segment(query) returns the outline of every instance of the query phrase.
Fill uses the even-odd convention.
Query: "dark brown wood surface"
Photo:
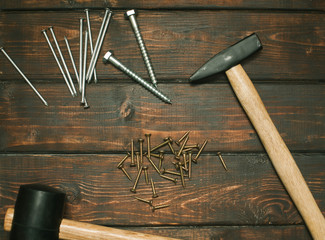
[[[253,32],[257,33],[263,44],[263,50],[243,62],[243,66],[252,79],[281,135],[291,151],[321,210],[325,215],[325,99],[325,56],[325,1],[265,1],[202,1],[198,0],[160,1],[5,1],[0,2],[0,40],[8,53],[48,102],[46,108],[0,52],[0,239],[8,239],[8,233],[3,231],[3,219],[6,209],[14,206],[19,186],[28,183],[40,183],[55,187],[67,193],[66,218],[102,225],[185,239],[312,239],[302,219],[279,179],[256,134],[223,73],[211,76],[200,84],[188,84],[189,76],[215,54]],[[171,206],[153,213],[146,204],[136,201],[133,196],[151,198],[151,191],[142,176],[137,194],[128,191],[132,184],[116,166],[130,149],[130,139],[140,139],[147,133],[151,133],[152,146],[161,143],[168,135],[176,140],[187,130],[191,130],[189,142],[202,144],[205,139],[209,141],[197,165],[193,164],[193,176],[191,180],[186,179],[186,188],[163,179],[150,167],[149,173],[156,183],[159,196],[153,203],[167,203]],[[77,64],[79,57],[79,17],[85,17],[83,10],[86,6],[90,8],[93,36],[97,36],[105,8],[110,6],[114,13],[97,65],[99,83],[87,86],[87,99],[91,107],[86,110],[80,107],[80,96],[72,99],[40,30],[53,26],[71,72],[73,73],[63,40],[67,35]],[[149,79],[129,22],[123,16],[125,9],[141,8],[137,19],[159,82],[159,89],[172,99],[173,105],[165,104],[110,65],[104,65],[101,60],[106,50],[113,50],[119,60],[143,77]],[[173,158],[169,149],[166,147],[165,168],[172,169]],[[229,170],[225,172],[216,154],[221,150]],[[126,169],[134,179],[137,171],[127,165]]]

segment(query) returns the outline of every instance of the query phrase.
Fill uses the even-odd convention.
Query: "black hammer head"
[[[257,51],[263,47],[257,35],[254,33],[249,36],[245,38],[233,45],[222,51],[213,57],[198,70],[190,77],[189,82],[193,82],[217,73],[225,71],[238,64],[244,59]]]

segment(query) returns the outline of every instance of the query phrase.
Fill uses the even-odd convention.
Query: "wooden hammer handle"
[[[177,240],[177,239],[141,233],[125,230],[107,227],[86,223],[71,220],[63,219],[60,226],[59,238],[65,240],[94,240],[92,239],[101,240],[150,240]],[[12,222],[14,214],[14,208],[9,208],[6,213],[4,223],[4,231],[10,231],[12,226]]]
[[[290,152],[276,128],[271,119],[261,99],[252,82],[240,64],[239,64],[226,71],[226,74],[238,99],[256,130],[271,160],[276,171],[296,206],[302,216],[314,239],[325,239],[325,219],[310,191],[303,177]]]

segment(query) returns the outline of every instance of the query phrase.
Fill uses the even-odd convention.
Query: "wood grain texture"
[[[209,140],[206,151],[264,151],[254,130],[228,84],[206,84],[196,85],[174,84],[161,84],[160,88],[174,101],[172,105],[165,104],[140,86],[136,84],[120,80],[113,84],[92,84],[87,89],[87,98],[91,107],[87,111],[80,107],[80,97],[72,98],[69,93],[64,83],[38,83],[36,86],[51,106],[45,107],[28,86],[24,83],[2,83],[0,90],[0,132],[0,151],[61,152],[100,152],[123,151],[129,147],[131,138],[137,139],[143,137],[145,133],[152,133],[152,146],[159,144],[167,135],[177,140],[186,131],[191,130],[190,143],[202,143],[205,139]],[[325,85],[293,85],[256,84],[257,89],[282,137],[291,151],[322,151],[325,146],[324,136],[325,130],[324,110],[325,106],[324,95]]]
[[[167,8],[171,9],[190,8],[192,9],[199,8],[211,9],[226,8],[272,9],[290,9],[297,10],[295,9],[312,10],[325,10],[325,3],[321,0],[306,1],[302,0],[288,0],[284,1],[276,0],[265,0],[257,1],[251,0],[247,1],[229,0],[224,1],[206,0],[183,0],[173,1],[169,0],[153,1],[147,1],[135,0],[131,1],[125,0],[118,1],[114,0],[62,0],[53,2],[48,0],[38,1],[32,0],[26,1],[14,0],[1,1],[0,9],[50,9],[63,9],[83,8],[87,7],[92,8],[101,8],[105,7],[120,8],[137,8],[148,9]]]
[[[14,205],[18,189],[21,184],[34,183],[40,183],[55,187],[66,192],[68,197],[64,218],[97,224],[115,226],[121,226],[200,225],[271,225],[302,224],[302,220],[299,214],[277,176],[266,154],[223,154],[223,156],[230,171],[225,171],[215,153],[203,154],[199,159],[197,165],[193,165],[192,180],[186,180],[186,186],[184,190],[179,182],[175,186],[172,182],[162,179],[150,166],[149,174],[154,180],[159,197],[154,200],[154,204],[167,203],[171,207],[152,212],[147,204],[135,200],[134,196],[150,199],[152,194],[150,186],[145,184],[144,177],[141,177],[136,194],[131,193],[129,189],[133,185],[115,165],[123,158],[124,154],[1,154],[0,162],[1,206],[0,215],[3,219],[5,209]],[[322,187],[325,183],[324,165],[325,159],[323,154],[295,154],[294,157],[304,176],[317,202],[324,213],[325,209],[325,191]],[[171,170],[173,157],[169,155],[165,157],[165,167]],[[132,177],[135,177],[137,170],[128,166],[129,160],[124,166]]]
[[[203,64],[214,55],[255,31],[261,39],[264,49],[242,63],[253,80],[304,80],[324,80],[325,69],[324,64],[325,45],[324,38],[325,27],[323,23],[324,14],[275,12],[243,11],[233,11],[229,10],[215,11],[139,11],[138,21],[158,82],[171,81],[186,81]],[[79,17],[85,17],[84,11],[30,11],[18,12],[14,11],[0,13],[0,37],[8,53],[27,76],[31,78],[43,81],[62,78],[61,74],[48,47],[41,30],[48,27],[53,26],[66,58],[69,59],[64,45],[63,36],[68,37],[76,62],[79,56]],[[105,52],[113,49],[116,57],[124,64],[144,78],[149,78],[129,22],[123,18],[124,11],[119,10],[115,12],[99,57],[97,68],[98,77],[100,81],[124,78],[124,74],[109,65],[104,65],[101,60]],[[5,58],[1,56],[0,79],[17,79],[17,73]],[[103,11],[96,10],[90,12],[94,40],[100,27]],[[216,80],[225,79],[224,75],[220,74],[211,78]],[[67,59],[71,72],[73,71],[69,61]]]
[[[194,239],[199,240],[205,240],[209,239],[213,240],[217,239],[234,240],[232,239],[251,240],[261,240],[259,239],[271,240],[275,239],[280,240],[286,240],[290,239],[301,240],[311,240],[307,230],[304,226],[298,225],[293,225],[291,226],[260,226],[256,227],[252,226],[193,226],[171,227],[173,226],[165,227],[124,227],[123,229],[169,237],[173,237],[186,240],[190,240]],[[0,231],[0,239],[8,239],[9,235],[7,232]]]

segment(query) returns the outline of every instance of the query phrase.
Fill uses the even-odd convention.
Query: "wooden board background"
[[[324,1],[233,1],[168,0],[158,1],[11,1],[7,0],[0,3],[0,40],[8,53],[49,103],[49,107],[45,107],[1,53],[0,62],[0,239],[7,239],[9,234],[3,231],[3,217],[7,208],[14,206],[19,186],[26,183],[42,183],[65,191],[69,195],[64,217],[85,222],[184,239],[312,239],[294,205],[277,176],[252,126],[236,98],[224,74],[213,75],[200,84],[189,84],[187,80],[203,63],[223,49],[253,32],[257,33],[263,44],[263,50],[243,62],[243,66],[252,79],[281,135],[285,140],[323,213],[325,213],[325,151],[325,84],[325,24]],[[192,179],[186,182],[186,189],[162,179],[151,169],[150,174],[156,182],[159,198],[154,202],[171,204],[169,208],[152,213],[145,204],[135,201],[129,189],[132,184],[115,166],[130,149],[130,139],[144,138],[145,133],[152,133],[152,145],[158,144],[167,136],[177,139],[190,129],[190,143],[202,143],[205,139],[209,141],[198,164],[194,166]],[[89,7],[93,34],[97,36],[105,7],[110,7],[114,13],[97,65],[99,83],[87,86],[87,98],[91,107],[87,111],[79,106],[80,96],[71,98],[42,34],[41,29],[53,26],[69,67],[73,73],[63,40],[67,36],[77,63],[79,48],[79,17],[85,17],[83,9]],[[113,50],[119,60],[146,79],[148,75],[130,25],[123,15],[130,7],[139,9],[138,22],[162,91],[173,100],[172,106],[163,103],[110,65],[104,65],[101,60],[106,50]],[[150,188],[141,180],[137,196],[150,197]],[[225,172],[216,155],[221,150],[230,171]],[[166,148],[166,167],[171,168],[171,152]],[[127,168],[133,178],[136,174],[134,169]]]

